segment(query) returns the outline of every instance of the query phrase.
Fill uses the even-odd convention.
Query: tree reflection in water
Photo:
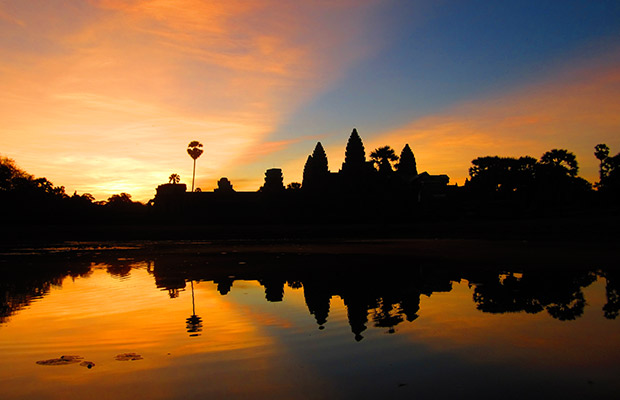
[[[176,257],[156,257],[147,261],[147,271],[153,276],[157,288],[168,291],[171,298],[177,297],[189,280],[192,293],[192,315],[186,319],[186,329],[190,336],[199,336],[203,329],[203,319],[196,314],[193,282],[207,281],[216,283],[219,294],[226,295],[232,291],[234,280],[257,281],[265,288],[265,299],[270,302],[284,301],[284,286],[303,291],[304,299],[309,313],[315,320],[320,330],[328,323],[332,296],[341,297],[346,308],[348,323],[356,341],[362,340],[369,325],[383,329],[388,333],[395,333],[397,326],[405,321],[414,322],[420,315],[420,295],[430,296],[434,293],[451,291],[453,282],[468,281],[473,290],[473,302],[479,311],[491,313],[505,313],[514,312],[537,313],[545,311],[553,318],[564,321],[574,320],[582,315],[586,304],[583,289],[600,277],[606,280],[607,303],[602,310],[606,318],[613,319],[619,315],[620,306],[619,271],[612,269],[593,270],[579,269],[550,270],[540,266],[508,271],[499,268],[463,267],[422,264],[414,259],[395,256],[324,254],[287,255],[245,254],[243,263],[232,255],[211,255],[208,259],[197,256],[181,261]],[[64,278],[89,275],[93,262],[77,260],[55,264],[43,259],[42,267],[23,270],[2,266],[0,284],[0,323],[6,323],[9,317],[34,300],[46,295],[52,286],[61,285]],[[118,277],[128,276],[131,268],[139,261],[127,262],[117,259],[104,264],[108,273]]]
[[[470,281],[475,287],[473,298],[477,308],[485,312],[495,313],[516,312],[537,313],[545,310],[554,318],[564,321],[573,320],[582,315],[586,304],[582,289],[588,286],[596,280],[596,273],[582,270],[548,271],[537,269],[535,270],[526,270],[518,276],[512,273],[504,274],[490,273],[484,275],[480,274],[474,281]]]
[[[202,318],[196,315],[195,306],[195,301],[193,281],[191,281],[192,307],[192,315],[186,319],[186,327],[187,331],[190,335],[188,336],[193,337],[200,336],[200,332],[202,331],[203,326],[202,322]]]
[[[34,301],[47,295],[52,287],[61,287],[63,280],[67,277],[75,278],[87,276],[92,273],[92,267],[90,262],[74,260],[69,267],[66,262],[60,262],[53,260],[42,265],[29,265],[22,263],[0,265],[0,324],[7,323],[12,315],[27,307]]]
[[[129,277],[131,272],[132,266],[132,260],[122,259],[124,258],[119,258],[119,259],[106,263],[106,269],[109,274],[114,277],[121,279],[125,279]]]
[[[603,308],[604,314],[606,318],[611,319],[615,319],[619,315],[620,307],[620,273],[616,270],[611,270],[607,271],[604,271],[602,275],[606,278],[606,288],[607,304]]]

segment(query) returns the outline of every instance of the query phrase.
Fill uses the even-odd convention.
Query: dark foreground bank
[[[618,243],[620,239],[620,214],[604,212],[551,218],[511,218],[501,219],[467,218],[447,220],[421,221],[405,223],[368,221],[361,223],[250,224],[194,224],[181,221],[174,223],[121,222],[93,224],[25,224],[17,223],[5,224],[4,228],[6,240],[0,247],[10,247],[23,244],[44,245],[66,241],[165,240],[281,240],[288,241],[362,239],[465,239],[506,240],[575,243],[591,242]]]

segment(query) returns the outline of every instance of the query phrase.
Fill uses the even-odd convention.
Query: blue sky
[[[290,126],[285,126],[277,132],[284,137],[302,121],[307,121],[311,133],[317,124],[328,129],[338,123],[346,131],[353,123],[373,130],[397,127],[413,118],[424,116],[459,102],[503,92],[519,85],[546,80],[566,64],[578,63],[607,51],[620,40],[620,1],[530,1],[500,2],[480,1],[440,1],[418,7],[412,2],[392,1],[380,11],[381,23],[372,24],[373,31],[370,36],[382,37],[381,49],[363,62],[353,66],[344,77],[292,117]],[[425,17],[418,16],[420,8]]]

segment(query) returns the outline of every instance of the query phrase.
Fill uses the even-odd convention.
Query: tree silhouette
[[[178,184],[180,181],[180,176],[178,174],[174,173],[170,175],[169,179],[169,183],[174,184]]]
[[[15,163],[14,160],[4,157],[0,157],[0,190],[5,191],[9,191],[15,189],[15,185],[17,181],[21,179],[28,180],[34,179],[33,177],[20,169]]]
[[[302,185],[301,183],[297,182],[292,182],[288,184],[286,188],[288,190],[297,190],[301,189]]]
[[[575,155],[567,150],[563,149],[553,149],[543,154],[539,162],[544,165],[548,165],[553,167],[557,170],[563,170],[567,174],[572,177],[576,177],[578,170],[578,164]]]
[[[398,161],[398,157],[390,146],[384,146],[374,150],[370,155],[371,160],[374,162],[380,172],[388,173],[393,171],[391,162]]]
[[[131,195],[126,193],[121,193],[119,194],[115,194],[108,198],[107,204],[111,206],[118,206],[128,204],[132,204],[133,202],[131,199]]]
[[[620,153],[619,153],[612,157],[608,157],[604,160],[605,170],[605,175],[599,184],[599,188],[604,190],[608,194],[615,198],[620,194]]]
[[[592,189],[592,185],[584,179],[577,176],[578,168],[577,160],[574,154],[564,149],[554,149],[543,154],[535,172],[539,197],[546,206],[565,204],[571,203],[576,204],[587,200]]]
[[[44,178],[36,178],[22,170],[18,167],[12,159],[0,157],[0,193],[6,194],[11,192],[19,197],[24,196],[33,199],[37,198],[39,200],[54,198],[67,198],[64,186],[59,186],[55,187],[52,182]]]
[[[471,179],[468,184],[469,187],[482,192],[511,193],[528,189],[532,186],[532,182],[535,178],[535,171],[537,163],[535,158],[527,156],[518,159],[510,157],[487,156],[474,159],[469,170],[469,174]]]
[[[600,180],[598,186],[602,185],[604,181],[608,175],[610,167],[608,160],[610,149],[606,144],[599,144],[595,146],[595,150],[594,154],[596,158],[600,161],[600,165],[599,174]]]
[[[356,129],[353,130],[348,140],[345,152],[345,159],[342,166],[342,170],[345,171],[353,170],[357,171],[361,170],[365,167],[366,163],[365,152],[364,146],[360,137]]]
[[[617,271],[612,269],[604,272],[603,275],[606,281],[606,289],[607,303],[603,306],[603,310],[605,318],[610,319],[616,319],[620,313],[620,275]]]
[[[403,174],[414,176],[418,174],[416,162],[415,157],[408,144],[406,144],[401,152],[399,164],[398,162],[395,166],[397,171]]]
[[[195,169],[196,163],[196,159],[200,157],[203,153],[202,147],[204,146],[199,142],[197,141],[191,141],[188,146],[187,152],[193,160],[194,165],[193,165],[192,188],[192,192],[194,191]]]
[[[83,193],[80,197],[85,200],[91,203],[95,201],[95,197],[92,194],[88,193]],[[77,195],[77,192],[74,194]]]

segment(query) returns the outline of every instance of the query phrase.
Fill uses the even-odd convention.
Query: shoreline
[[[612,242],[585,242],[578,245],[559,241],[546,241],[469,239],[383,239],[279,240],[165,240],[95,241],[70,241],[42,246],[27,244],[0,249],[0,268],[9,268],[16,263],[24,265],[37,265],[40,261],[53,263],[77,260],[99,263],[137,262],[155,260],[175,260],[190,265],[202,265],[206,268],[230,267],[236,269],[283,267],[311,266],[316,262],[316,270],[324,269],[323,260],[333,264],[335,260],[342,260],[341,269],[351,269],[357,261],[363,264],[374,263],[377,267],[398,270],[406,269],[413,265],[425,265],[433,267],[465,268],[527,268],[531,267],[551,269],[580,268],[619,268],[617,247]]]

